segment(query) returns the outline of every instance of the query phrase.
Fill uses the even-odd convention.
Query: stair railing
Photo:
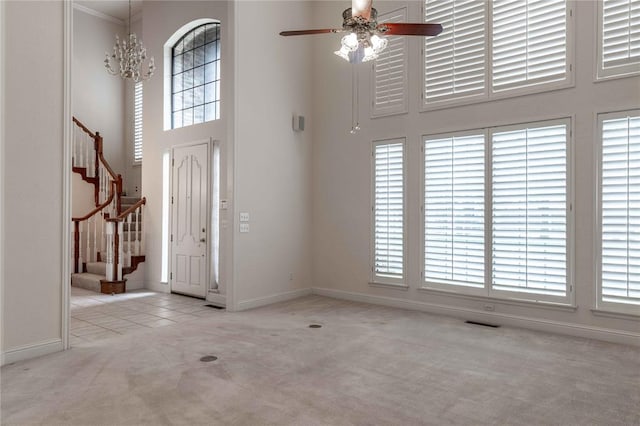
[[[73,231],[73,269],[75,273],[84,272],[86,263],[101,261],[100,255],[107,250],[106,231],[106,222],[110,215],[109,210],[113,207],[116,190],[116,185],[112,181],[109,197],[101,204],[84,216],[71,218],[74,224]]]
[[[146,202],[146,198],[143,198],[116,217],[111,217],[106,219],[106,241],[107,247],[106,254],[106,281],[122,281],[123,273],[123,268],[134,268],[144,252],[144,233],[142,228],[143,220],[143,212]],[[127,224],[126,240],[124,237],[124,224]],[[134,232],[131,231],[135,224]]]
[[[103,150],[103,139],[99,132],[94,133],[90,130],[81,122],[77,118],[73,117],[74,128],[73,133],[73,170],[81,174],[84,180],[94,184],[94,191],[95,205],[98,206],[104,203],[110,196],[111,182],[115,183],[115,192],[114,203],[110,212],[112,216],[118,215],[121,211],[122,181],[121,175],[115,173],[104,157]]]

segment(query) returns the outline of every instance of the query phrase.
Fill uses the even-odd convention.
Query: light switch
[[[249,222],[250,218],[249,213],[247,212],[240,212],[240,222]]]
[[[227,200],[220,200],[220,209],[223,210],[227,210],[228,206],[228,204]]]
[[[240,233],[248,233],[250,229],[249,224],[247,223],[240,223]]]

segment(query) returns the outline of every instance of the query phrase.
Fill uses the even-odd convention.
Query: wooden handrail
[[[73,223],[74,222],[80,222],[88,219],[102,210],[109,205],[112,201],[115,195],[115,192],[113,187],[115,183],[113,183],[111,188],[109,198],[104,202],[98,206],[93,210],[84,216],[79,218],[72,218]]]
[[[93,138],[95,138],[96,135],[92,132],[81,122],[75,117],[72,117],[73,122],[79,126],[83,130]]]
[[[146,204],[146,197],[143,197],[143,198],[130,207],[128,209],[121,213],[116,217],[112,218],[108,218],[107,221],[112,222],[124,221],[128,215],[132,213],[140,207]]]

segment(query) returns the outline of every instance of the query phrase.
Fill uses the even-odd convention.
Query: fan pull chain
[[[352,128],[350,133],[353,134],[360,130],[359,121],[359,92],[358,75],[355,63],[352,66]]]

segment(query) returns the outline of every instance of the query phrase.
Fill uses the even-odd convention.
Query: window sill
[[[484,296],[473,295],[444,290],[425,287],[418,287],[419,291],[436,295],[447,296],[482,302],[488,302],[507,305],[522,306],[533,308],[540,308],[568,312],[577,312],[577,306],[575,305],[542,301],[519,300]]]
[[[640,315],[633,314],[620,312],[611,311],[599,309],[591,309],[592,314],[599,317],[604,317],[620,319],[629,320],[633,320],[637,321],[640,320]]]
[[[373,281],[368,283],[370,286],[386,288],[391,288],[399,290],[403,290],[405,291],[409,289],[409,286],[404,284],[396,284],[377,282]]]

